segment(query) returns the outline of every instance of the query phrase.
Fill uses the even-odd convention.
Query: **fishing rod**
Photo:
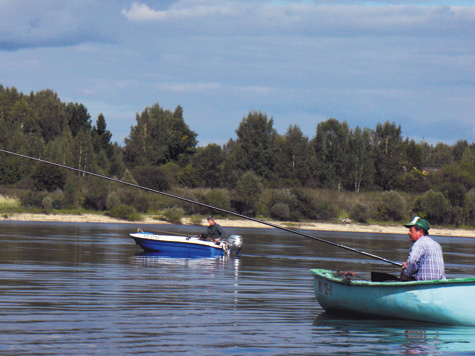
[[[91,172],[68,166],[56,163],[33,157],[17,153],[2,149],[0,149],[1,152],[20,157],[70,170],[122,184],[141,189],[147,191],[160,194],[169,197],[197,205],[217,211],[252,221],[278,229],[327,244],[363,255],[368,257],[386,262],[397,266],[402,267],[402,264],[367,252],[350,247],[337,243],[325,240],[302,232],[284,227],[268,222],[231,211],[186,198],[175,195],[121,180]]]

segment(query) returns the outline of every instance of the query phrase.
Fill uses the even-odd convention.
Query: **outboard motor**
[[[243,240],[242,236],[238,235],[230,235],[223,241],[221,241],[227,245],[227,249],[226,250],[228,254],[234,254],[238,255],[241,249],[243,244]]]

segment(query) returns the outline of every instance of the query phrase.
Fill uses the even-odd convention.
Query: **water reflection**
[[[233,266],[237,274],[240,264],[240,260],[239,256],[231,256],[227,255],[215,257],[194,257],[184,256],[180,254],[172,254],[168,253],[166,254],[159,252],[142,252],[136,254],[131,259],[131,263],[137,267],[139,266],[160,268],[175,267],[203,270],[211,268],[221,268]]]
[[[371,352],[383,351],[389,344],[392,348],[399,344],[402,355],[436,355],[456,352],[458,356],[462,352],[473,355],[475,351],[475,331],[474,327],[454,326],[449,326],[412,321],[380,319],[345,316],[338,314],[323,312],[315,318],[313,325],[319,329],[323,327],[339,338],[351,338],[353,345],[360,343],[364,344],[371,340]]]

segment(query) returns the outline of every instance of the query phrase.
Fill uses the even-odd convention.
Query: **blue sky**
[[[103,113],[114,140],[121,144],[135,124],[136,114],[157,102],[162,108],[174,110],[177,105],[183,106],[185,122],[198,134],[199,144],[224,143],[233,138],[240,121],[251,111],[258,110],[273,118],[275,129],[283,135],[290,125],[297,124],[308,138],[314,137],[317,124],[331,117],[348,123],[350,127],[375,128],[377,123],[394,122],[402,127],[403,136],[435,144],[441,142],[453,144],[460,139],[475,142],[475,6],[472,1],[271,1],[185,0],[181,1],[17,0],[0,0],[0,84],[28,93],[46,89],[55,90],[63,102],[77,102],[86,105],[94,123],[99,113]]]

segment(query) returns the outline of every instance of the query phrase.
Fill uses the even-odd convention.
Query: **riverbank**
[[[332,231],[355,232],[401,234],[406,234],[407,230],[403,226],[397,225],[373,225],[354,223],[342,223],[310,222],[294,223],[276,222],[272,221],[272,224],[287,228],[320,231]],[[36,221],[59,222],[101,223],[131,223],[133,222],[112,218],[104,215],[94,214],[73,215],[67,214],[33,214],[24,213],[20,214],[11,214],[1,219],[4,221]],[[432,228],[429,233],[434,236],[442,236],[475,237],[475,230],[455,229]],[[239,227],[266,228],[266,225],[253,221],[242,219],[217,219],[217,222],[224,227]],[[135,223],[138,225],[147,225],[152,224],[163,225],[168,223],[164,221],[155,219],[151,216],[147,216],[141,221]],[[183,225],[193,225],[189,218],[185,218],[181,220]],[[202,225],[206,225],[206,221],[202,220]]]

